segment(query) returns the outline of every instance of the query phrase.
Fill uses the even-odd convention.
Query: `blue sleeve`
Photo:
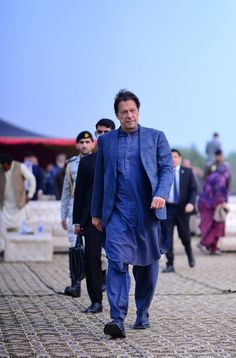
[[[169,144],[164,133],[160,131],[160,134],[157,145],[157,151],[158,173],[158,184],[155,192],[154,195],[155,196],[161,197],[166,200],[168,198],[172,183],[173,183],[174,177],[173,165],[172,156]]]

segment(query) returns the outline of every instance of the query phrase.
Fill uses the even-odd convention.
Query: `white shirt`
[[[176,183],[178,191],[179,192],[180,173],[180,165],[178,165],[178,166],[174,168],[175,178]],[[170,191],[169,196],[167,200],[168,203],[174,203],[174,181],[173,181]]]

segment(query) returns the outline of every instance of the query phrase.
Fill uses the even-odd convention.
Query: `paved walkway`
[[[227,253],[221,256],[207,256],[198,252],[196,248],[197,239],[193,239],[193,244],[196,254],[197,266],[191,270],[187,264],[187,259],[181,246],[177,243],[176,254],[176,273],[166,274],[160,274],[157,291],[150,311],[151,321],[151,329],[143,331],[134,331],[131,327],[135,317],[133,287],[130,294],[130,307],[126,322],[127,337],[123,339],[111,339],[103,334],[103,326],[109,319],[108,299],[104,298],[104,312],[96,315],[87,315],[81,312],[90,303],[86,293],[84,281],[82,298],[70,298],[61,294],[68,282],[67,255],[55,255],[53,263],[44,264],[36,263],[0,263],[0,310],[1,314],[0,335],[0,358],[7,357],[36,357],[40,358],[53,357],[78,357],[82,358],[97,357],[118,357],[122,358],[135,357],[236,357],[236,253]],[[165,265],[165,259],[161,259],[161,267]]]

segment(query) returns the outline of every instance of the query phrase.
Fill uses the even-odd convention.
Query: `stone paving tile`
[[[130,295],[130,305],[126,325],[127,338],[114,340],[102,334],[104,325],[109,319],[109,307],[106,297],[104,297],[104,312],[96,315],[87,315],[82,312],[90,303],[86,293],[85,282],[83,282],[81,298],[71,298],[55,292],[62,292],[68,281],[67,255],[55,255],[53,263],[44,264],[36,263],[0,263],[0,358],[35,357],[40,358],[73,357],[86,358],[109,357],[113,358],[144,357],[236,357],[236,293],[225,293],[229,290],[236,291],[236,254],[228,254],[218,257],[205,256],[197,252],[197,267],[189,269],[182,247],[177,244],[176,251],[176,273],[166,274],[160,273],[158,286],[150,312],[151,329],[143,331],[136,331],[131,328],[135,318],[133,284]],[[165,266],[165,259],[161,259],[161,267]]]

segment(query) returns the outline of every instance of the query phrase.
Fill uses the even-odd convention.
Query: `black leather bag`
[[[85,270],[86,266],[85,259],[85,250],[83,242],[83,239],[81,235],[77,235],[76,246],[73,248],[71,248],[72,257],[73,269],[76,279],[80,281],[85,277]]]

